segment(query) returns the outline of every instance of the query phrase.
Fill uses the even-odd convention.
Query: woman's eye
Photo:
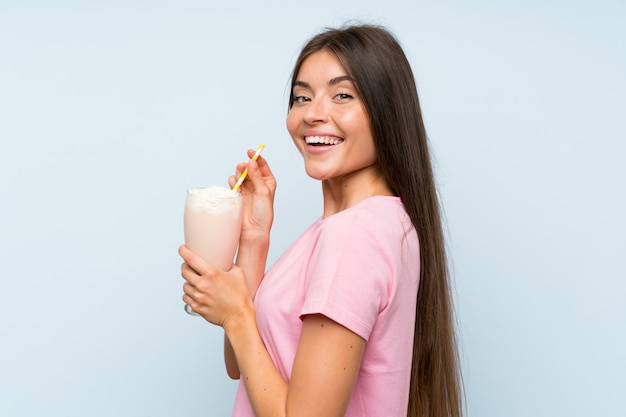
[[[301,103],[306,102],[311,100],[308,97],[304,96],[294,96],[293,101],[294,105],[296,103]]]
[[[340,100],[345,100],[353,98],[354,97],[349,94],[345,93],[340,93],[336,95],[336,98]]]

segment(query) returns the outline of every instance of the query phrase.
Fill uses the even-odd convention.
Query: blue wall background
[[[78,2],[2,1],[0,7],[0,416],[229,416],[236,385],[225,376],[221,360],[221,330],[182,312],[179,245],[182,241],[182,207],[187,187],[225,183],[237,162],[245,160],[245,150],[263,142],[279,183],[270,261],[274,260],[307,225],[321,214],[320,186],[307,178],[284,126],[288,76],[301,44],[320,29],[352,18],[388,25],[402,41],[416,74],[444,205],[456,296],[468,409],[470,417],[607,416],[626,415],[623,399],[626,343],[625,192],[626,3],[622,0],[497,2],[371,1],[264,2],[234,1],[225,4],[195,0]]]

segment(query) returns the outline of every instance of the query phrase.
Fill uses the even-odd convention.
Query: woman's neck
[[[324,218],[351,207],[372,196],[392,196],[394,195],[384,179],[379,173],[376,167],[372,166],[360,171],[341,177],[323,180],[322,187],[324,202]]]

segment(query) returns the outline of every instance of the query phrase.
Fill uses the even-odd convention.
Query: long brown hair
[[[386,28],[370,25],[355,25],[336,29],[327,29],[314,37],[305,45],[295,64],[291,80],[292,93],[289,106],[293,103],[293,84],[304,60],[313,53],[324,50],[334,53],[353,80],[369,116],[373,136],[378,156],[378,164],[381,173],[394,193],[399,196],[419,236],[421,266],[416,315],[412,367],[408,409],[408,417],[461,417],[463,410],[463,395],[448,269],[438,195],[436,190],[427,137],[421,113],[414,77],[409,63],[397,39]]]

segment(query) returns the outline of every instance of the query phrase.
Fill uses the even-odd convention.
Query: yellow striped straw
[[[244,180],[248,174],[248,169],[246,168],[240,176],[236,184],[233,186],[232,191],[237,191],[242,184]],[[259,148],[257,150],[251,159],[252,160],[257,160],[258,158],[265,146],[264,144],[260,144]]]

